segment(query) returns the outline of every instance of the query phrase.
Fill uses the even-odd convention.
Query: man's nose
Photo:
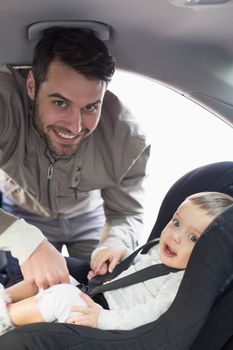
[[[82,128],[82,119],[81,112],[76,110],[73,110],[69,115],[67,119],[67,123],[66,125],[69,130],[73,133],[76,134],[80,132],[81,132]]]

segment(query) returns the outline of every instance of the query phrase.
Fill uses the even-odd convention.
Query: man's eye
[[[196,243],[198,241],[198,237],[194,234],[189,234],[189,239],[194,243]]]
[[[67,107],[67,103],[65,101],[61,100],[58,100],[54,101],[54,103],[57,107],[62,108],[63,108]]]
[[[84,111],[87,112],[93,112],[97,109],[97,105],[93,104],[89,104],[91,105],[88,105],[84,107],[83,108]]]

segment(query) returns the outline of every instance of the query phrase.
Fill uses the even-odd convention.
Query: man
[[[65,243],[70,255],[88,261],[92,252],[96,247],[101,236],[101,244],[92,256],[92,263],[95,271],[108,268],[112,269],[118,261],[117,246],[135,247],[142,226],[143,206],[143,181],[149,153],[149,146],[137,123],[116,97],[106,89],[114,72],[115,63],[106,46],[91,31],[66,28],[55,27],[45,31],[43,36],[36,46],[32,66],[26,78],[11,66],[2,66],[0,72],[0,121],[2,126],[0,132],[0,144],[1,190],[3,194],[3,209],[38,227],[52,244],[60,251]],[[49,259],[45,251],[52,248],[46,240],[39,244],[47,246],[43,249],[44,267]],[[9,216],[5,230],[15,221]],[[33,272],[36,277],[41,267],[40,265]],[[26,278],[33,280],[32,274],[28,272]],[[24,241],[31,240],[29,231]]]

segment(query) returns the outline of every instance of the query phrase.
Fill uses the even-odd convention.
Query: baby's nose
[[[181,234],[177,233],[174,235],[174,239],[177,244],[179,244],[181,241]]]

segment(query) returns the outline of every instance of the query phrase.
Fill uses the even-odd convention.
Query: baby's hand
[[[126,253],[126,248],[122,247],[101,247],[96,249],[95,249],[93,253],[92,252],[91,262],[91,266],[93,274],[104,274],[109,271],[110,272],[112,272],[115,267],[120,260],[123,259]]]
[[[100,268],[98,273],[96,273],[91,270],[88,273],[87,278],[89,282],[93,277],[95,277],[97,275],[105,275],[108,271],[108,265],[109,264],[105,263],[103,264],[102,264],[101,268]]]
[[[76,306],[72,307],[71,311],[74,312],[78,312],[78,315],[69,317],[66,322],[69,323],[74,324],[91,327],[96,328],[98,324],[98,317],[101,306],[97,305],[90,297],[83,293],[79,294],[84,301],[85,301],[86,305],[87,306]]]

